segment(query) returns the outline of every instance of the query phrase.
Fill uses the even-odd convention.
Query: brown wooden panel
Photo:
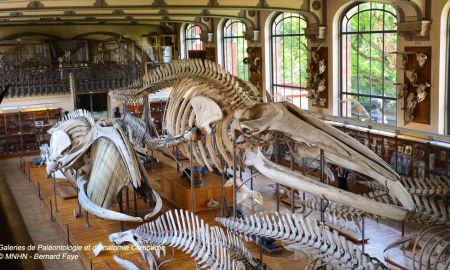
[[[411,54],[407,55],[408,60],[404,70],[415,70],[417,74],[417,80],[416,84],[431,83],[431,58],[432,48],[429,46],[425,47],[405,47],[405,53],[410,52],[415,52],[419,53],[421,52],[427,55],[427,60],[423,68],[420,67],[416,59],[416,54]],[[434,85],[427,89],[427,96],[425,100],[417,104],[415,110],[415,114],[413,122],[425,124],[430,124],[431,106],[431,93]],[[407,79],[405,73],[405,82],[408,86],[408,94],[412,92],[416,94],[416,87],[412,86]],[[404,103],[406,107],[406,102],[407,94],[404,99]]]
[[[248,47],[247,50],[248,55],[244,60],[244,64],[248,64],[249,74],[249,81],[254,85],[255,85],[262,95],[262,48],[260,47]]]
[[[326,47],[320,47],[318,50],[318,47],[313,47],[312,46],[311,51],[316,51],[319,55],[319,60],[325,60],[325,64],[327,68],[324,73],[323,73],[319,75],[319,80],[325,79],[325,85],[326,89],[323,91],[319,93],[319,98],[324,98],[326,99],[323,105],[322,106],[319,102],[316,104],[311,105],[313,106],[323,108],[328,108],[328,92],[329,94],[328,85],[328,67],[329,69],[328,62],[328,48]],[[318,74],[318,64],[313,66],[312,65],[313,71],[311,72],[317,72]]]

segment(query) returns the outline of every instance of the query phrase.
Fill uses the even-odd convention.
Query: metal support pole
[[[365,253],[365,218],[363,215],[362,220],[362,253]]]
[[[236,218],[237,216],[237,207],[236,203],[237,195],[237,189],[236,191],[237,185],[237,181],[236,177],[237,171],[236,165],[237,167],[236,148],[236,140],[237,139],[233,138],[233,217]]]
[[[223,171],[221,175],[221,199],[220,204],[221,212],[221,216],[225,216],[226,201],[225,194],[225,186],[224,188],[225,182],[225,178],[226,168],[225,166],[223,157],[221,156],[220,158],[221,166],[223,169]]]
[[[31,182],[31,175],[30,168],[30,164],[28,164],[28,181]]]
[[[254,189],[253,184],[253,168],[254,167],[250,166],[250,187],[252,191]]]
[[[77,187],[77,204],[78,208],[77,209],[77,213],[75,215],[76,219],[77,218],[82,216],[81,205],[78,198],[79,190]],[[76,177],[74,178],[78,179],[78,171],[76,171]]]
[[[136,192],[134,189],[133,193],[134,199],[134,215],[136,216],[138,215],[137,210],[137,203],[138,197]]]
[[[276,183],[276,193],[275,191],[276,197],[276,210],[279,214],[280,210],[280,192],[279,185],[280,184]],[[278,142],[279,141],[275,140],[274,148],[274,152],[275,162],[277,165],[279,162],[279,147]]]
[[[121,214],[122,212],[123,214],[123,202],[122,193],[122,189],[121,189],[118,195],[119,210]],[[120,221],[120,223],[121,233],[124,229],[124,225],[123,221]]]
[[[38,186],[38,194],[39,200],[42,200],[40,190],[40,182],[37,182]]]
[[[54,221],[53,215],[53,211],[52,200],[50,199],[49,198],[50,210],[51,221]]]
[[[291,188],[291,212],[294,213],[295,213],[295,189],[293,188]],[[291,170],[294,171],[294,159],[292,151],[291,152]]]
[[[85,227],[91,227],[91,225],[89,223],[89,213],[86,209],[85,212]]]
[[[301,163],[301,172],[304,176],[305,174],[305,162],[304,158],[302,158]],[[306,196],[305,191],[302,192],[302,198],[304,202],[306,198]]]
[[[190,171],[191,189],[191,208],[193,213],[195,213],[195,192],[194,188],[195,188],[194,184],[194,180],[193,163],[193,144],[192,137],[191,137],[189,142],[190,150]]]
[[[69,228],[69,224],[66,224],[67,239],[67,245],[71,245],[70,241]]]
[[[125,205],[126,209],[129,209],[129,190],[127,185],[125,188],[125,193],[126,201]]]
[[[320,149],[320,172],[321,170],[320,180],[323,184],[324,182],[324,170],[325,160],[324,153],[323,149]],[[321,208],[321,223],[324,223],[324,211],[323,207],[324,205],[324,201],[322,197],[320,202]]]
[[[175,149],[176,153],[175,152],[176,157],[176,161],[177,171],[178,172],[180,171],[179,158],[179,149],[178,144]]]
[[[55,212],[59,212],[57,203],[56,188],[56,179],[53,171],[52,173],[53,183],[53,192],[55,204]]]
[[[405,225],[404,221],[402,221],[401,226],[402,233],[401,231],[402,237],[404,237],[405,233]]]
[[[259,239],[259,253],[261,264],[263,263],[263,259],[262,244],[262,236],[260,236]]]

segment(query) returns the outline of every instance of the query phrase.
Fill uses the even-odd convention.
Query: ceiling
[[[255,10],[309,11],[309,0],[125,0],[44,0],[40,1],[6,0],[0,2],[0,26],[49,25],[73,24],[88,25],[102,24],[123,25],[144,24],[161,25],[161,23],[208,22],[210,18],[221,17],[229,17],[248,18],[248,14],[255,14]]]

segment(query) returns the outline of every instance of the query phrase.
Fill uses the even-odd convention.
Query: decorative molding
[[[63,15],[67,16],[71,16],[76,15],[76,12],[72,10],[68,10],[64,11]]]
[[[257,7],[264,8],[268,8],[269,6],[266,0],[259,0],[259,4],[258,2]]]
[[[166,2],[163,0],[155,0],[152,4],[152,6],[155,6],[164,7],[168,6]]]
[[[93,3],[93,7],[107,7],[109,6],[107,2],[105,1],[107,0],[96,0],[94,4]]]
[[[258,30],[253,30],[249,29],[251,30],[244,31],[244,35],[246,40],[249,41],[254,42],[258,42],[260,39],[260,31]]]
[[[200,39],[202,42],[209,43],[213,43],[214,39],[214,33],[210,32],[204,33],[202,32],[200,35]]]
[[[255,10],[248,10],[247,12],[248,16],[253,17],[255,17],[257,13]]]
[[[112,13],[112,15],[123,15],[126,13],[121,9],[116,9],[118,10],[114,10]]]
[[[426,41],[430,40],[430,36],[429,34],[431,25],[431,21],[425,20],[421,20],[423,21],[400,22],[397,23],[397,27],[398,35],[402,37],[407,41]]]
[[[19,17],[23,16],[23,13],[21,12],[10,12],[10,17]]]
[[[44,4],[43,4],[39,1],[30,1],[27,6],[27,8],[32,9],[45,8]]]
[[[207,6],[212,7],[216,7],[220,6],[220,5],[217,0],[209,0],[207,4]]]
[[[157,13],[160,15],[169,15],[169,13],[167,9],[159,9],[161,10]]]
[[[308,27],[304,29],[306,38],[312,42],[323,41],[326,39],[326,35],[327,27],[325,26],[320,26],[316,27]]]

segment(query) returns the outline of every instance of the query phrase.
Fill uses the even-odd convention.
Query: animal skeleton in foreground
[[[275,213],[258,213],[242,219],[222,218],[216,218],[216,220],[232,231],[243,235],[247,238],[252,237],[269,237],[284,242],[292,249],[303,249],[308,248],[314,251],[319,259],[333,267],[333,269],[387,269],[382,263],[366,254],[362,254],[360,250],[342,236],[338,235],[337,231],[332,231],[327,225],[320,225],[315,219],[306,218],[299,214],[281,213],[273,212]]]
[[[389,245],[385,250],[386,251],[392,248],[400,245],[409,243],[413,246],[412,257],[412,262],[413,270],[418,269],[424,269],[445,270],[450,269],[450,227],[432,224],[423,228],[418,232],[405,237],[398,240]]]
[[[239,166],[252,166],[262,174],[274,182],[321,197],[346,205],[351,205],[360,210],[398,220],[404,220],[415,211],[414,201],[399,181],[399,175],[377,155],[353,138],[328,124],[289,103],[262,102],[256,87],[230,74],[217,64],[207,60],[194,59],[187,61],[176,61],[159,67],[149,72],[140,89],[120,90],[113,93],[114,97],[121,100],[129,100],[138,99],[142,96],[172,86],[165,117],[167,134],[168,138],[183,138],[178,142],[179,148],[184,156],[189,158],[192,152],[194,162],[207,167],[211,172],[215,166],[221,173],[225,171],[220,161],[222,157],[228,167],[233,168],[232,153],[234,152],[233,139],[236,143],[236,152],[243,155],[242,164],[238,159]],[[300,156],[315,159],[322,149],[329,162],[370,177],[387,187],[389,195],[397,199],[401,206],[379,202],[320,182],[315,178],[293,171],[286,167],[276,164],[263,154],[265,148],[270,145],[274,136],[279,136],[293,146],[295,160]],[[189,140],[193,140],[190,148]]]
[[[206,223],[196,215],[188,211],[175,209],[174,212],[170,211],[163,214],[154,221],[150,222],[133,229],[123,232],[114,233],[109,236],[109,240],[116,245],[121,245],[127,243],[133,244],[139,251],[143,260],[148,263],[150,269],[159,269],[159,265],[149,247],[154,246],[166,246],[179,249],[193,257],[197,264],[203,268],[207,267],[210,269],[268,269],[266,265],[261,264],[258,260],[253,258],[250,252],[244,245],[238,236],[227,231],[226,236],[221,228],[212,226]],[[123,267],[134,263],[118,258],[114,259]],[[156,255],[160,258],[160,249],[157,249]]]
[[[147,174],[137,155],[133,145],[119,123],[115,121],[102,120],[95,123],[92,113],[82,110],[77,110],[68,115],[48,131],[51,135],[49,150],[44,147],[42,155],[46,158],[47,174],[59,170],[79,189],[78,198],[80,205],[89,212],[99,217],[112,220],[141,222],[142,218],[131,216],[106,209],[114,203],[119,192],[126,186],[138,193],[154,207],[153,211],[144,217],[146,220],[160,211],[162,202],[158,194],[150,188]]]

